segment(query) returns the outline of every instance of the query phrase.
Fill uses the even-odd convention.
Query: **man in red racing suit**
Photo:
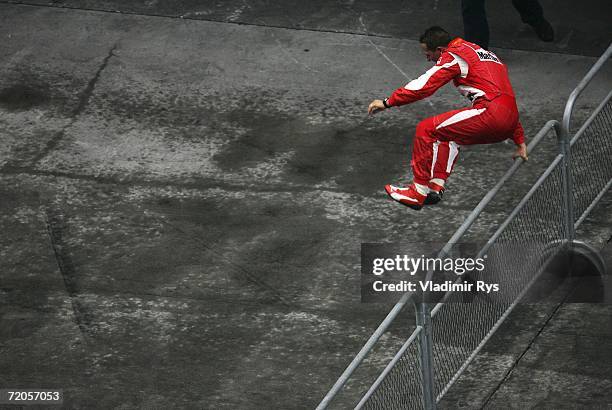
[[[385,190],[396,201],[417,210],[425,204],[433,204],[439,201],[443,192],[445,182],[451,173],[461,145],[497,143],[511,138],[518,147],[513,156],[528,160],[523,129],[520,123],[514,93],[509,80],[506,67],[495,54],[460,38],[451,39],[450,35],[440,27],[431,27],[420,38],[421,45],[428,61],[437,61],[434,66],[418,78],[411,81],[405,86],[394,91],[390,97],[383,100],[375,100],[368,106],[368,113],[372,114],[391,107],[405,105],[430,96],[440,87],[452,80],[462,95],[472,101],[472,106],[448,112],[425,119],[417,125],[413,146],[411,165],[413,172],[413,184],[406,188],[386,185]]]

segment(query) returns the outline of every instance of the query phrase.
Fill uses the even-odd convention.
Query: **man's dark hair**
[[[420,37],[420,42],[426,45],[428,50],[435,51],[437,47],[445,47],[451,42],[451,37],[449,33],[442,28],[438,26],[434,26],[427,29]]]

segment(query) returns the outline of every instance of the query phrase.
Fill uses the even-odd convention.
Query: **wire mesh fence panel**
[[[421,370],[419,357],[420,351],[419,343],[422,333],[419,333],[407,347],[401,355],[390,371],[363,405],[362,409],[379,409],[383,410],[404,409],[423,409],[422,395]]]
[[[571,172],[573,184],[574,217],[576,222],[587,209],[612,178],[612,101],[608,95],[607,101],[585,129],[579,133],[571,148]]]
[[[433,350],[435,374],[434,379],[436,396],[440,396],[449,383],[488,332],[495,322],[495,318],[503,312],[498,306],[486,302],[462,303],[449,302],[443,304],[432,320],[433,332]],[[474,318],[473,314],[479,314],[479,318]]]
[[[488,259],[482,272],[472,272],[469,277],[462,278],[464,282],[476,283],[482,281],[489,283],[499,283],[502,291],[491,294],[480,292],[468,295],[464,292],[456,292],[445,299],[445,303],[439,305],[432,320],[433,332],[433,348],[436,396],[440,397],[463,369],[474,353],[488,338],[492,330],[515,301],[519,298],[546,260],[546,255],[550,255],[560,248],[563,235],[562,186],[562,175],[561,162],[556,160],[556,164],[514,217],[488,246],[486,253]]]

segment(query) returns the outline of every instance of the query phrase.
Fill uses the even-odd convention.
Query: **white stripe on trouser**
[[[450,173],[452,169],[453,165],[454,162],[457,156],[459,151],[458,144],[450,140],[449,145],[450,150],[448,158],[446,169],[446,173]]]
[[[430,183],[433,183],[440,186],[440,187],[444,187],[445,183],[445,180],[440,178],[434,178],[430,180]]]
[[[455,114],[444,121],[435,128],[439,129],[456,123],[473,117],[479,115],[487,109],[483,108],[481,109],[472,109],[461,111]]]
[[[435,141],[433,144],[433,156],[430,173],[430,178],[433,178],[434,174],[434,170],[438,155],[438,147],[440,143],[440,141]]]

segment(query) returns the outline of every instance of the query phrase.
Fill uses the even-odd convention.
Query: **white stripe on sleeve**
[[[454,58],[458,63],[460,68],[462,78],[466,78],[468,74],[469,68],[468,63],[462,58],[458,55],[455,54],[451,52],[449,52]]]
[[[454,60],[441,66],[436,65],[431,68],[419,77],[409,82],[405,87],[405,88],[409,90],[416,91],[422,89],[426,84],[429,79],[438,71],[443,68],[447,68],[459,63],[455,58]]]

